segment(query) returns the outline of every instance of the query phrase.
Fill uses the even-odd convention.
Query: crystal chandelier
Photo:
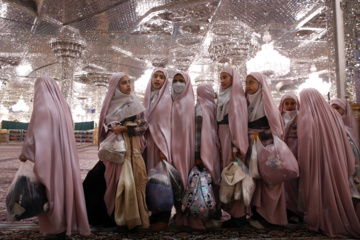
[[[248,74],[252,72],[260,72],[268,76],[284,76],[290,72],[290,59],[286,57],[281,55],[278,51],[274,50],[273,42],[272,44],[271,40],[271,36],[268,30],[264,32],[263,40],[265,43],[260,51],[256,53],[255,57],[247,61],[246,65]]]
[[[301,84],[299,87],[298,91],[300,94],[301,90],[302,90],[306,88],[314,88],[318,90],[322,95],[327,95],[330,90],[330,83],[324,82],[323,82],[322,78],[320,78],[315,65],[313,64],[312,63],[310,70],[309,79],[306,80],[305,83]]]
[[[27,112],[29,111],[29,107],[24,101],[22,97],[22,95],[16,104],[12,106],[12,111],[15,112]]]

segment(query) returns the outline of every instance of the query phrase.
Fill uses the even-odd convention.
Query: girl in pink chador
[[[157,165],[161,160],[165,160],[171,164],[172,164],[170,140],[171,142],[171,118],[172,100],[170,94],[169,87],[168,74],[166,70],[162,68],[155,68],[152,74],[146,89],[143,104],[146,109],[145,114],[149,126],[142,139],[142,149],[147,169],[147,173]],[[152,224],[151,230],[158,231],[167,227],[171,216],[171,211],[163,211],[156,213],[152,212],[150,219]]]
[[[109,89],[105,97],[100,114],[98,134],[98,140],[99,144],[104,140],[114,134],[121,137],[123,132],[127,132],[130,137],[142,135],[146,131],[148,126],[144,114],[145,108],[137,98],[130,92],[132,91],[129,78],[124,72],[119,72],[112,75],[109,84]],[[134,209],[125,208],[117,211],[116,203],[120,203],[121,197],[117,195],[117,190],[119,190],[121,177],[123,173],[123,163],[119,163],[103,159],[99,152],[99,157],[103,162],[106,168],[105,169],[104,177],[106,182],[106,189],[104,199],[108,215],[114,219],[118,225],[125,225],[122,217],[118,217],[117,214],[133,212],[133,218],[126,219],[126,224],[130,230],[137,226],[144,228],[148,228],[148,213],[146,208],[146,204],[139,199],[139,194],[136,199],[132,194],[133,200],[126,203]],[[132,157],[133,171],[144,170],[137,177],[134,173],[134,179],[136,182],[136,178],[147,179],[145,166],[140,166],[140,168],[136,168],[134,160],[135,155]],[[126,171],[124,176],[131,176],[123,182],[132,182],[132,173]],[[123,126],[128,121],[137,123],[136,126]],[[135,190],[145,190],[143,185]],[[138,202],[137,207],[134,199]],[[130,147],[135,149],[135,146]],[[115,122],[117,124],[111,124]]]
[[[248,147],[248,139],[247,134],[248,130],[247,125],[247,104],[241,81],[236,69],[228,67],[220,71],[220,80],[221,84],[218,96],[217,107],[217,112],[216,116],[218,128],[218,132],[221,148],[221,171],[239,157],[243,161],[245,158]],[[223,223],[223,227],[234,227],[242,224],[246,222],[246,214],[250,212],[250,209],[245,207],[242,200],[236,200],[227,204],[222,204],[222,208],[231,215],[231,219]]]
[[[351,179],[349,180],[351,185],[351,190],[353,198],[354,205],[356,209],[358,216],[360,220],[360,158],[359,143],[360,145],[359,138],[359,129],[357,121],[353,113],[350,103],[345,99],[332,99],[330,105],[336,110],[337,110],[342,117],[345,127],[346,133],[354,154],[355,158],[355,172]]]
[[[23,145],[22,152],[19,158],[22,162],[28,160],[34,162],[34,172],[41,183],[45,185],[49,207],[48,213],[38,216],[40,232],[46,234],[59,234],[64,233],[69,236],[74,232],[78,232],[82,235],[86,236],[91,234],[88,222],[79,164],[73,128],[73,122],[70,109],[63,96],[56,82],[50,77],[41,77],[36,80],[34,87],[35,91],[33,112]]]
[[[273,143],[273,135],[275,135],[282,140],[284,137],[283,121],[280,113],[274,103],[272,98],[270,89],[263,74],[256,72],[249,74],[246,78],[246,94],[248,102],[248,118],[249,138],[250,146],[253,145],[254,138],[259,138],[264,146],[268,145]],[[279,225],[286,225],[287,221],[285,197],[284,185],[283,183],[272,186],[270,186],[260,179],[256,181],[256,188],[252,200],[252,211],[253,215],[250,221],[251,225],[256,228],[264,228],[269,223]]]
[[[309,229],[313,231],[321,231],[331,237],[349,237],[360,238],[360,223],[355,211],[352,201],[349,185],[349,179],[354,173],[354,156],[349,141],[348,141],[341,116],[331,108],[320,93],[315,89],[305,89],[300,92],[301,106],[298,117],[298,136],[299,144],[298,149],[300,196],[303,202],[304,214],[304,220],[307,224]]]
[[[280,102],[279,109],[283,119],[285,139],[284,140],[296,158],[297,160],[298,152],[297,124],[297,119],[298,113],[300,106],[297,96],[294,94],[288,93],[283,95]],[[285,182],[286,205],[288,212],[288,217],[289,221],[296,223],[300,221],[303,215],[298,209],[298,205],[299,179],[297,178]]]
[[[176,169],[180,172],[184,188],[186,186],[189,173],[195,162],[194,150],[195,146],[195,113],[194,111],[195,107],[194,94],[190,78],[186,72],[181,71],[174,74],[172,85],[172,100],[173,98],[171,117],[171,151],[173,164]],[[201,219],[190,218],[181,212],[181,203],[179,202],[175,203],[176,211],[176,224],[178,225],[187,226],[198,229],[205,229]]]

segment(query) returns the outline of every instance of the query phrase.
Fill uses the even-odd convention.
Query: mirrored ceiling
[[[289,92],[297,93],[300,88],[309,84],[308,79],[316,79],[320,89],[325,89],[324,93],[336,94],[335,73],[335,46],[333,1],[317,0],[212,0],[208,1],[196,0],[98,0],[22,0],[14,1],[0,0],[0,86],[1,118],[10,120],[29,121],[32,109],[33,85],[37,77],[47,75],[57,80],[67,98],[71,99],[75,121],[89,121],[96,120],[109,78],[115,72],[122,71],[127,73],[134,82],[135,92],[141,99],[153,68],[157,66],[164,66],[172,76],[178,69],[189,72],[195,89],[197,84],[209,81],[218,91],[219,71],[226,65],[236,66],[243,80],[250,70],[261,70],[267,75],[274,99],[278,102],[283,94]],[[17,111],[16,104],[27,105],[30,109]]]

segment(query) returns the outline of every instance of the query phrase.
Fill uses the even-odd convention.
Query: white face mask
[[[179,94],[183,91],[186,85],[186,84],[181,82],[177,82],[172,85],[172,86],[174,93]]]

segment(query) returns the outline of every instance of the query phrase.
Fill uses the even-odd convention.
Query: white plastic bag
[[[250,174],[252,178],[257,179],[261,179],[258,168],[258,157],[257,150],[256,141],[261,141],[259,140],[254,139],[254,142],[252,146],[252,151],[249,163],[249,174]]]
[[[241,194],[244,204],[246,207],[250,206],[251,200],[254,193],[255,189],[256,186],[252,176],[251,175],[249,171],[249,169],[243,162],[239,161],[238,163],[242,170],[245,174],[246,176],[241,182]]]
[[[126,147],[125,142],[122,136],[122,134],[109,134],[109,135],[105,140],[100,143],[100,147],[99,150],[104,149],[108,150],[110,152],[119,152],[123,153],[126,152]]]

